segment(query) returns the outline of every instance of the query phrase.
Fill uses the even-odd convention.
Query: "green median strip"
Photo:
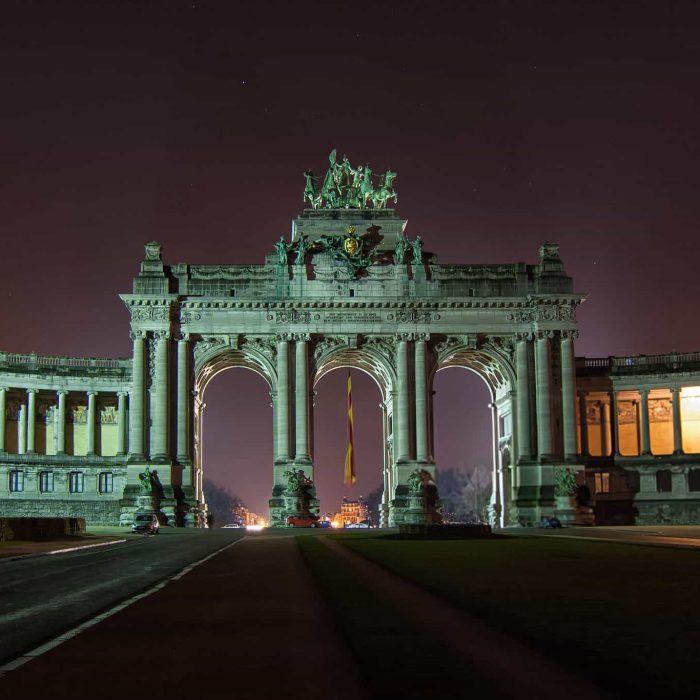
[[[338,633],[352,654],[373,700],[446,700],[492,692],[488,697],[493,697],[491,684],[462,658],[453,652],[413,619],[411,612],[397,605],[387,596],[379,593],[368,579],[356,572],[351,563],[338,556],[312,536],[299,536],[297,540],[303,557],[335,621]]]
[[[504,538],[480,541],[410,541],[381,537],[343,538],[343,545],[480,618],[483,622],[544,653],[561,665],[576,671],[583,677],[624,697],[677,699],[698,697],[697,650],[700,646],[700,599],[697,592],[700,579],[700,556],[694,551],[632,546],[613,543],[537,538]]]

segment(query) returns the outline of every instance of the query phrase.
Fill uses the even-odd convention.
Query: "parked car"
[[[347,524],[347,528],[356,529],[362,529],[369,528],[371,527],[370,522],[369,520],[364,520],[354,523]]]
[[[137,513],[132,524],[132,533],[158,534],[160,525],[157,516],[152,513]]]
[[[329,520],[320,520],[318,523],[318,527],[323,528],[331,528],[333,523]]]
[[[223,526],[222,525],[222,529],[233,528],[240,528],[244,527],[240,524],[238,523],[230,523]]]
[[[318,516],[311,514],[307,515],[295,516],[289,516],[287,519],[287,527],[308,527],[315,528],[320,526]]]
[[[542,516],[540,521],[539,528],[552,529],[561,528],[562,524],[558,518],[554,516]]]

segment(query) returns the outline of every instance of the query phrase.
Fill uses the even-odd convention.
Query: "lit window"
[[[40,471],[38,477],[39,491],[42,493],[48,493],[54,491],[54,473],[50,471]]]
[[[113,493],[113,474],[110,472],[102,472],[99,474],[98,487],[100,493]]]
[[[602,472],[594,474],[595,484],[595,493],[610,493],[610,474],[606,472]]]
[[[24,472],[19,470],[11,470],[9,473],[9,488],[10,492],[22,492],[24,489]]]
[[[69,489],[70,493],[82,493],[84,490],[84,474],[81,472],[69,472]]]

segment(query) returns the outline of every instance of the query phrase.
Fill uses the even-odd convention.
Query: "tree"
[[[371,521],[373,525],[379,525],[380,521],[380,507],[383,495],[383,485],[380,485],[369,493],[365,499],[365,503],[369,511]]]
[[[445,521],[469,522],[475,520],[486,521],[487,517],[486,511],[492,490],[490,469],[482,465],[478,465],[471,474],[458,468],[436,469],[436,480],[443,509],[443,517]]]
[[[214,523],[223,524],[234,520],[235,511],[244,505],[242,500],[236,495],[229,492],[226,488],[221,486],[210,480],[204,479],[204,491],[209,513],[214,516]]]

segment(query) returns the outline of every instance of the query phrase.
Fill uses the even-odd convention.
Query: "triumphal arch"
[[[6,515],[81,515],[95,523],[128,523],[138,508],[153,507],[170,525],[200,525],[206,512],[202,435],[206,386],[218,372],[241,366],[259,373],[270,387],[274,464],[254,466],[271,472],[270,516],[273,524],[283,524],[290,510],[288,474],[300,471],[314,481],[314,386],[325,373],[342,366],[367,372],[380,387],[384,434],[382,524],[433,522],[439,518],[439,502],[417,498],[416,489],[435,475],[432,386],[436,371],[459,366],[479,374],[491,395],[493,451],[493,493],[490,514],[493,524],[535,524],[541,515],[555,513],[570,521],[592,522],[587,500],[574,497],[575,487],[584,484],[583,468],[589,461],[588,447],[606,416],[576,390],[577,368],[589,390],[608,397],[614,382],[588,379],[592,370],[583,358],[575,361],[576,309],[585,297],[575,291],[554,243],[544,242],[534,263],[444,265],[430,251],[438,237],[411,235],[396,208],[395,174],[390,170],[377,177],[368,169],[337,160],[333,151],[324,179],[306,171],[305,208],[292,222],[291,236],[270,241],[270,254],[258,265],[204,265],[164,262],[160,244],[148,243],[131,292],[120,295],[129,313],[133,356],[119,361],[0,354],[0,502]],[[606,442],[594,467],[613,468],[616,422],[607,415]],[[641,441],[638,461],[626,460],[627,471],[649,473],[650,457]],[[599,375],[610,376],[613,357],[608,364],[594,363]]]

